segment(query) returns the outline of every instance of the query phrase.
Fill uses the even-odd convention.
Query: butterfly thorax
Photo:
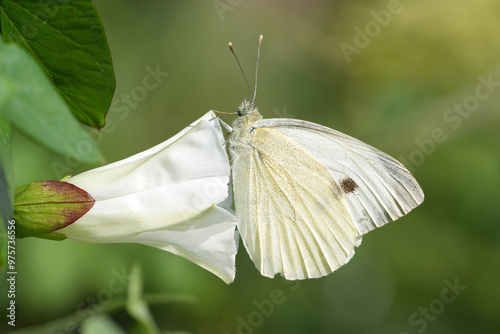
[[[233,162],[237,156],[241,155],[242,151],[248,150],[249,142],[250,135],[254,127],[254,123],[259,120],[263,118],[259,112],[256,106],[250,101],[244,100],[241,104],[238,109],[238,113],[239,117],[232,123],[233,132],[231,134],[229,151]]]

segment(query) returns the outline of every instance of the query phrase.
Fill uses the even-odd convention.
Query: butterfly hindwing
[[[299,279],[319,277],[329,274],[344,264],[352,257],[357,238],[355,226],[346,204],[343,191],[327,169],[300,145],[277,131],[264,127],[260,127],[250,133],[248,149],[239,153],[233,165],[233,175],[235,206],[238,219],[238,228],[246,248],[257,267],[264,276],[272,277],[280,272],[286,279]]]

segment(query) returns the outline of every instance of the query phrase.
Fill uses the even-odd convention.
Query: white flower
[[[92,243],[138,243],[162,249],[183,257],[210,271],[228,283],[234,281],[238,235],[235,230],[236,219],[230,208],[232,200],[228,195],[230,168],[227,154],[224,148],[224,139],[222,131],[213,112],[209,112],[198,120],[170,139],[148,150],[125,159],[69,178],[65,180],[88,192],[95,200],[95,204],[87,213],[70,225],[57,231],[70,239]]]

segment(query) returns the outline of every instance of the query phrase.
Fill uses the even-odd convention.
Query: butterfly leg
[[[210,121],[214,120],[218,120],[222,127],[228,131],[228,133],[224,136],[227,138],[224,143],[223,142],[223,146],[227,146],[226,145],[230,139],[231,138],[228,138],[232,133],[233,132],[233,128],[223,121],[219,117],[215,117],[211,119],[210,120]],[[216,112],[218,111],[210,110]]]
[[[230,133],[234,132],[233,131],[233,128],[229,125],[223,121],[219,117],[215,117],[212,119],[211,120],[217,119],[215,120],[218,120],[222,126],[223,127]],[[210,111],[214,111],[214,112],[216,111],[212,110]]]

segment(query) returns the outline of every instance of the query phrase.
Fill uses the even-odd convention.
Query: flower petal
[[[129,242],[140,243],[163,249],[186,258],[230,282],[234,279],[237,232],[235,231],[236,219],[233,213],[217,205],[222,202],[225,207],[231,207],[232,196],[228,196],[230,167],[228,157],[224,147],[224,136],[213,112],[210,112],[170,139],[148,150],[123,160],[69,178],[65,180],[87,191],[96,201],[91,210],[71,225],[59,231],[71,239],[90,243],[118,243]]]
[[[134,237],[130,238],[127,242],[133,242],[159,248],[170,252],[185,258],[218,276],[229,284],[235,279],[235,257],[237,252],[238,238],[238,233],[235,229],[236,223],[235,215],[230,213],[226,210],[217,206],[213,206],[198,216],[185,223],[177,225],[165,230],[149,231],[141,233]]]
[[[76,175],[65,180],[86,190],[97,200],[122,196],[126,193],[135,193],[148,190],[155,186],[159,187],[175,182],[181,182],[209,176],[229,176],[229,165],[228,158],[223,145],[224,139],[222,131],[213,112],[209,112],[202,117],[168,140],[147,150],[120,161]]]

